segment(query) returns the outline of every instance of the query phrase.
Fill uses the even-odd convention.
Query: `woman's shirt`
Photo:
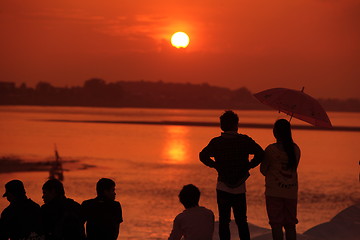
[[[298,187],[298,178],[296,170],[291,170],[287,168],[288,161],[288,157],[286,153],[282,148],[280,144],[276,143],[269,145],[265,150],[265,158],[261,164],[260,169],[261,173],[265,176],[265,195],[268,196],[287,198],[293,199],[297,199]],[[295,154],[297,162],[299,162],[300,156],[300,149],[295,143],[294,146]]]

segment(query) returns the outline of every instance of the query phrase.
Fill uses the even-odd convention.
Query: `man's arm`
[[[5,210],[2,213],[0,219],[0,240],[5,240],[9,239],[9,232],[10,226],[8,226],[8,213],[5,208]]]
[[[175,217],[173,224],[173,228],[168,239],[169,240],[180,240],[182,238],[183,234],[181,231],[181,227],[178,219],[176,218]]]
[[[211,148],[211,141],[199,154],[199,158],[202,163],[207,166],[212,168],[216,168],[216,163],[211,157],[213,156]]]
[[[252,153],[254,156],[252,160],[250,161],[249,168],[254,168],[260,164],[263,161],[264,157],[264,151],[260,145],[258,144],[253,140],[251,141],[253,141],[252,145],[253,145],[252,149]]]
[[[116,215],[117,215],[116,217],[119,223],[122,223],[123,221],[122,208],[120,202],[116,202]]]
[[[266,149],[265,150],[264,160],[261,163],[260,167],[260,171],[262,174],[262,175],[266,176],[267,173],[269,168],[270,162],[270,158],[268,157],[269,153],[268,152],[268,148]]]
[[[83,201],[81,205],[81,218],[82,224],[86,224],[85,223],[88,219],[88,215],[87,202],[85,201]]]

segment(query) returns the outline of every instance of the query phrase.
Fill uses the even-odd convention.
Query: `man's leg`
[[[240,240],[250,240],[250,234],[247,219],[247,210],[246,199],[246,195],[244,192],[243,194],[239,194],[233,195],[232,204],[234,215],[235,221],[238,227],[239,234]]]
[[[272,234],[273,240],[283,240],[283,231],[281,226],[271,226],[272,232]]]
[[[286,240],[296,240],[296,226],[294,225],[285,225],[284,228],[285,228],[285,232]]]
[[[220,240],[230,240],[230,231],[229,224],[230,222],[231,208],[229,196],[229,193],[217,190],[217,200],[219,215],[219,236]]]

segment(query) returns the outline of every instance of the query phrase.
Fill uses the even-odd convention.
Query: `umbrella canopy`
[[[301,91],[284,88],[273,88],[254,94],[254,95],[260,102],[282,112],[283,112],[291,116],[309,123],[315,126],[331,128],[332,126],[329,118],[327,114],[323,108],[318,101],[309,95],[303,92],[304,88]]]

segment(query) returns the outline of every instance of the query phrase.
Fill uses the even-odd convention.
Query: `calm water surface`
[[[172,221],[176,214],[183,210],[177,198],[178,192],[183,185],[190,183],[197,185],[202,192],[201,204],[213,210],[217,216],[215,193],[216,177],[215,171],[204,166],[198,161],[198,153],[212,137],[219,135],[220,129],[213,127],[176,126],[164,125],[145,125],[68,122],[51,122],[42,120],[76,120],[127,121],[183,121],[218,122],[218,115],[223,114],[221,110],[118,109],[104,108],[34,107],[4,107],[0,108],[0,156],[16,156],[28,161],[45,161],[52,158],[55,143],[64,160],[77,160],[80,164],[65,164],[66,171],[64,184],[67,196],[79,202],[95,196],[95,184],[100,177],[107,177],[115,179],[117,183],[117,199],[122,203],[125,221],[121,226],[120,239],[166,239],[171,229]],[[304,130],[293,130],[293,136],[303,152],[299,169],[299,188],[298,231],[302,232],[317,224],[330,220],[334,215],[344,208],[360,201],[358,153],[359,132],[347,132]],[[268,227],[264,198],[264,179],[257,168],[252,171],[247,184],[248,218],[251,223],[264,227]],[[7,181],[15,178],[23,180],[29,197],[42,205],[41,187],[48,177],[48,172],[17,172],[0,174],[0,190]],[[242,123],[272,123],[278,119],[285,116],[273,111],[237,111]],[[328,113],[334,126],[360,126],[360,113]],[[264,148],[274,141],[271,129],[244,128],[239,131],[249,135]],[[9,204],[3,197],[0,201],[0,212]],[[81,164],[95,165],[95,167],[83,169]],[[305,124],[293,118],[292,124]]]

